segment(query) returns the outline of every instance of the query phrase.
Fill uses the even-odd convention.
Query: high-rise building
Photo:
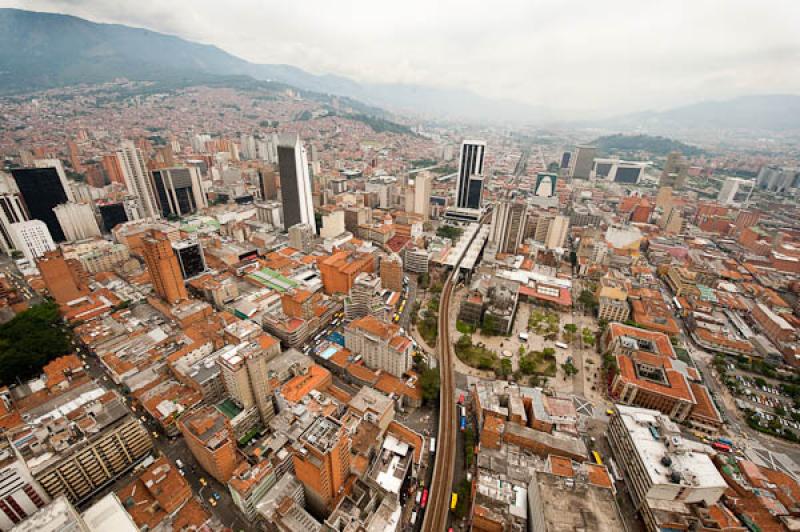
[[[65,203],[55,207],[54,211],[65,236],[66,240],[71,242],[96,237],[100,237],[101,233],[91,205],[84,203]]]
[[[459,157],[459,162],[456,186],[457,199],[456,206],[462,209],[480,209],[481,205],[484,182],[484,158],[486,145],[485,141],[469,140],[464,140],[461,146]]]
[[[400,292],[403,287],[403,264],[401,259],[398,255],[394,254],[382,258],[380,262],[380,277],[383,287],[396,292]]]
[[[320,237],[324,239],[334,238],[345,232],[345,214],[343,210],[337,210],[322,216],[322,228],[320,231]]]
[[[381,279],[373,274],[367,273],[360,273],[356,278],[350,292],[349,297],[345,299],[345,317],[349,320],[355,320],[368,315],[381,319],[385,318],[385,311],[386,305],[383,300],[382,293]]]
[[[281,137],[278,147],[278,156],[283,212],[284,226],[289,228],[297,224],[306,224],[310,226],[314,234],[317,230],[313,207],[312,191],[306,152],[298,135]]]
[[[89,289],[81,278],[81,268],[79,263],[73,259],[69,261],[65,259],[62,252],[58,250],[45,253],[37,262],[37,266],[50,295],[58,304],[64,305],[71,301],[84,297],[89,294]]]
[[[659,186],[667,186],[675,190],[682,188],[686,180],[688,172],[688,165],[680,152],[675,151],[668,154],[659,181]]]
[[[276,176],[275,171],[271,168],[263,167],[258,169],[258,180],[261,199],[264,201],[277,199],[277,191]]]
[[[672,207],[672,188],[668,186],[661,186],[658,190],[656,198],[656,208],[660,208],[664,212]]]
[[[399,378],[410,369],[412,363],[411,350],[411,340],[400,332],[400,327],[392,323],[386,323],[369,315],[351,322],[345,328],[345,346],[356,355],[361,355],[365,364],[371,368],[383,370]]]
[[[345,294],[349,293],[355,278],[361,272],[371,273],[375,271],[375,263],[374,256],[368,253],[362,253],[354,251],[339,250],[318,263],[325,293],[330,295],[336,293]]]
[[[15,525],[45,506],[51,500],[45,491],[34,478],[25,462],[20,456],[8,439],[4,438],[0,442],[0,478],[2,478],[2,499],[0,499],[0,530],[11,530]]]
[[[10,224],[28,220],[28,216],[23,202],[16,187],[14,180],[6,174],[0,171],[0,247],[4,253],[9,254],[14,247],[9,228]]]
[[[549,226],[545,240],[545,247],[548,249],[564,248],[569,226],[569,218],[562,215],[557,215],[552,220]]]
[[[414,190],[413,211],[422,216],[424,220],[428,220],[430,216],[430,201],[433,176],[427,172],[420,172],[416,177],[414,183]]]
[[[492,215],[492,220],[490,236],[491,241],[497,245],[497,252],[515,254],[524,240],[527,217],[527,206],[524,202],[506,201],[502,201],[496,205]]]
[[[97,205],[103,224],[103,232],[110,233],[113,228],[119,224],[129,221],[125,207],[125,205],[121,202]]]
[[[240,461],[233,430],[228,419],[222,412],[211,406],[204,406],[181,417],[178,422],[180,430],[190,451],[194,457],[205,471],[221,483],[226,484],[231,478]]]
[[[343,425],[332,417],[317,417],[294,445],[293,460],[296,478],[305,486],[307,501],[311,508],[321,513],[332,510],[331,504],[341,492],[350,473],[350,448],[351,442],[349,434]]]
[[[200,174],[198,168],[192,167],[163,168],[152,172],[155,195],[162,217],[174,216],[178,217],[185,216],[208,206],[206,196],[202,188]]]
[[[130,194],[137,198],[140,218],[158,219],[159,215],[158,205],[156,201],[153,183],[149,176],[143,154],[132,141],[124,141],[116,155],[119,161],[125,183]]]
[[[196,240],[187,239],[171,243],[174,250],[182,273],[183,279],[189,279],[203,273],[206,269],[206,264],[202,248],[200,242]]]
[[[267,364],[272,359],[280,354],[280,344],[278,340],[264,332],[256,342],[246,342],[233,346],[228,346],[217,359],[224,385],[231,397],[245,410],[256,408],[263,425],[266,426],[275,414]]]
[[[585,146],[577,146],[575,152],[571,158],[570,163],[570,176],[574,179],[589,179],[592,171],[595,157],[596,157],[597,151],[596,147],[583,145]]]
[[[557,179],[558,177],[556,173],[538,172],[534,193],[535,196],[542,197],[551,197],[555,195]]]
[[[116,155],[108,154],[103,156],[101,164],[102,164],[103,170],[106,176],[111,183],[116,183],[121,185],[125,185],[125,180],[122,168],[120,164],[120,160]]]
[[[59,165],[36,168],[12,169],[11,171],[26,207],[29,219],[34,220],[40,220],[45,223],[50,234],[54,241],[59,242],[64,241],[65,237],[57,218],[53,210],[56,206],[73,200],[73,195],[59,161],[55,161]],[[38,165],[45,161],[36,161]]]
[[[314,243],[316,236],[311,226],[307,224],[297,224],[290,227],[288,231],[289,241],[289,245],[293,248],[305,252],[309,252]]]
[[[733,177],[727,177],[724,182],[717,197],[718,202],[724,205],[742,205],[747,203],[755,186],[755,181]]]
[[[33,263],[37,257],[41,257],[44,253],[56,249],[56,246],[45,223],[39,220],[30,220],[28,221],[20,222],[9,225],[9,231],[14,249],[21,252],[27,260]]]
[[[169,303],[176,303],[189,298],[184,284],[182,271],[175,252],[172,247],[172,242],[166,234],[158,230],[151,230],[149,235],[142,239],[142,253],[156,293],[163,299]]]

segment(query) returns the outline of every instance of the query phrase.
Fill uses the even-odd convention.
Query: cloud
[[[603,114],[611,114],[749,94],[800,93],[800,35],[795,26],[800,17],[800,2],[769,0],[677,0],[672,2],[543,0],[489,2],[469,0],[407,0],[403,2],[378,2],[363,0],[304,0],[296,3],[258,0],[174,0],[167,2],[156,0],[16,0],[5,4],[35,10],[67,13],[97,21],[129,24],[215,45],[250,61],[291,64],[316,73],[338,74],[368,83],[412,83],[445,88],[466,88],[489,97],[513,99],[535,105]]]

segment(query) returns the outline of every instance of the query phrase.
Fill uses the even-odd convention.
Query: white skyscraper
[[[311,183],[306,152],[298,135],[289,135],[281,137],[278,147],[278,159],[283,210],[284,227],[289,228],[297,224],[307,224],[316,234],[316,224],[314,215]]]
[[[89,238],[102,236],[91,205],[84,203],[66,203],[57,206],[53,209],[60,224],[67,240],[72,241],[84,240]]]
[[[10,235],[9,228],[10,224],[28,220],[28,216],[16,186],[16,182],[8,175],[0,171],[0,248],[5,253],[9,255],[14,246]]]
[[[45,223],[39,220],[31,220],[10,224],[9,230],[15,249],[22,252],[26,259],[33,263],[35,259],[43,255],[45,252],[55,250],[56,246]]]
[[[718,195],[718,202],[724,205],[741,205],[747,203],[755,185],[755,181],[733,177],[729,177],[725,179]]]
[[[429,220],[430,210],[430,205],[431,189],[433,177],[426,172],[422,172],[416,176],[414,183],[414,206],[413,208],[414,212],[423,216],[425,220]]]
[[[485,141],[473,140],[464,140],[461,146],[456,187],[457,200],[456,207],[463,209],[480,209],[484,180],[484,157],[486,146]]]
[[[124,141],[117,155],[129,193],[138,199],[138,210],[142,218],[158,219],[159,215],[152,183],[142,154],[132,141]]]

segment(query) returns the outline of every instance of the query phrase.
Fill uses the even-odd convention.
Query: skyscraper
[[[141,152],[132,141],[124,141],[117,155],[125,182],[130,194],[136,197],[138,201],[138,210],[141,218],[159,219],[153,184],[148,173],[144,158]]]
[[[84,203],[72,203],[70,202],[55,206],[54,211],[65,236],[66,240],[71,241],[83,240],[94,237],[100,237],[101,233],[91,205]]]
[[[555,193],[557,178],[557,174],[552,173],[538,172],[537,177],[534,194],[535,196],[544,197],[552,197]]]
[[[195,167],[162,168],[152,172],[155,195],[162,217],[176,216],[180,217],[193,213],[198,209],[208,207],[206,196],[202,188],[199,170]]]
[[[188,279],[196,276],[202,273],[206,270],[206,264],[202,248],[199,241],[186,239],[171,244],[176,254],[183,278]]]
[[[316,224],[314,215],[311,183],[308,168],[306,151],[298,135],[281,137],[278,147],[278,156],[284,223],[284,227],[289,228],[297,224],[308,224],[316,234]]]
[[[30,220],[21,222],[10,224],[9,229],[10,236],[16,250],[22,252],[26,259],[31,262],[45,253],[56,249],[56,246],[45,223],[40,220]]]
[[[668,186],[675,190],[682,188],[686,180],[688,171],[688,165],[683,158],[680,152],[675,151],[670,153],[667,157],[664,166],[659,182],[660,187]]]
[[[424,220],[428,220],[430,215],[430,206],[431,188],[433,177],[432,175],[426,172],[420,172],[415,179],[414,186],[414,207],[413,209],[415,213],[423,216]]]
[[[461,146],[456,186],[457,198],[456,207],[464,209],[480,209],[484,180],[484,157],[486,145],[485,141],[471,140],[464,140]]]
[[[570,174],[573,179],[589,179],[591,174],[595,157],[597,152],[596,148],[592,146],[578,146],[570,161],[571,169]]]
[[[59,242],[64,241],[65,237],[53,209],[58,205],[73,200],[72,193],[63,170],[59,171],[59,167],[57,165],[38,168],[12,169],[11,171],[24,202],[31,220],[41,220],[46,226],[54,241]],[[37,160],[37,164],[46,162]]]
[[[524,240],[527,216],[527,204],[520,202],[504,201],[497,204],[492,214],[491,239],[497,246],[497,251],[501,253],[515,253]]]
[[[350,449],[351,441],[348,432],[340,422],[330,417],[317,417],[295,444],[293,459],[296,476],[306,489],[308,504],[318,512],[325,512],[336,498],[350,473]]]
[[[258,174],[259,188],[261,195],[261,199],[265,201],[268,200],[273,200],[277,198],[277,193],[276,178],[274,170],[270,168],[263,167],[258,169]]]
[[[75,259],[67,261],[60,250],[45,253],[37,262],[37,266],[50,295],[59,305],[64,305],[69,302],[85,296],[89,294],[89,289],[81,278],[82,269]]]
[[[102,218],[103,226],[103,230],[108,233],[117,225],[129,221],[124,204],[121,202],[116,203],[110,203],[98,205],[98,209]]]
[[[181,269],[175,252],[172,247],[172,243],[166,234],[157,230],[151,230],[150,235],[142,239],[142,250],[144,259],[151,277],[154,289],[159,296],[166,301],[173,304],[188,298]]]
[[[29,218],[13,179],[6,174],[0,171],[0,247],[4,253],[9,254],[14,246],[11,237],[9,229],[10,224],[25,221]]]
[[[222,380],[229,395],[245,410],[256,408],[262,423],[265,427],[275,415],[274,406],[272,400],[272,390],[269,379],[268,362],[280,354],[280,342],[269,334],[264,333],[254,342],[246,342],[224,348],[222,353],[217,360],[221,372]]]
[[[211,406],[205,406],[181,417],[178,422],[179,427],[184,437],[187,446],[194,457],[205,471],[221,483],[227,483],[241,460],[234,437],[234,432],[228,419],[223,413]]]

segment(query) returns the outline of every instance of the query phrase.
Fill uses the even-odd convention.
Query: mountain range
[[[103,82],[118,78],[137,80],[202,79],[218,76],[248,76],[258,80],[277,82],[308,91],[346,97],[408,115],[460,120],[529,123],[554,122],[558,118],[552,110],[508,100],[489,99],[467,90],[447,89],[405,84],[369,84],[334,75],[315,75],[291,65],[251,63],[211,45],[201,44],[144,29],[115,24],[102,24],[67,15],[0,8],[0,93],[13,93],[73,84]],[[666,131],[670,129],[705,128],[778,130],[800,130],[800,95],[763,95],[743,97],[721,102],[704,102],[659,112],[647,111],[590,123],[594,127],[610,130],[634,129]]]

